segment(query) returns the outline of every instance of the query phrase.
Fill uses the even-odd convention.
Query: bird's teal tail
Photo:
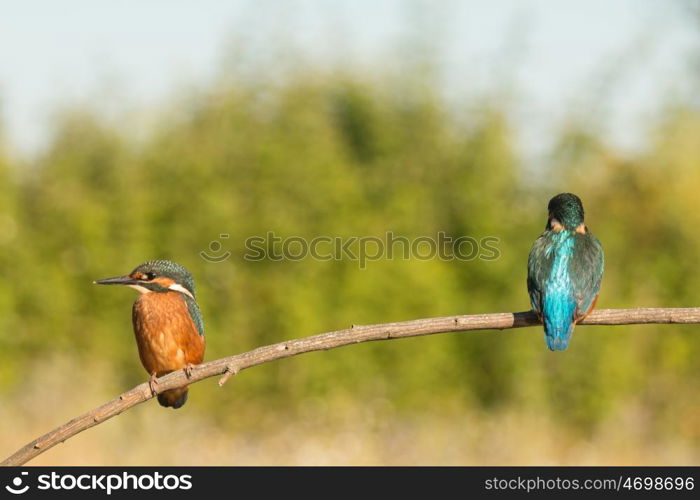
[[[553,331],[549,330],[545,327],[545,340],[548,348],[553,351],[561,351],[566,350],[569,344],[573,331],[574,324],[572,322],[569,329],[564,332],[560,330]]]
[[[545,340],[548,348],[553,351],[562,351],[567,349],[574,330],[575,324],[573,318],[577,303],[568,297],[556,294],[551,294],[544,297],[543,312],[542,311],[545,335]]]

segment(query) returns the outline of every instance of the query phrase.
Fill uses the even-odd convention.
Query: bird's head
[[[547,228],[558,232],[564,229],[570,229],[579,232],[585,233],[586,229],[584,223],[584,211],[582,203],[579,197],[571,193],[560,193],[552,198],[549,202],[548,207],[549,214]]]
[[[166,260],[153,260],[140,265],[127,275],[93,281],[95,284],[112,285],[125,285],[135,289],[141,293],[177,291],[195,299],[194,281],[190,273],[182,266],[174,262]]]

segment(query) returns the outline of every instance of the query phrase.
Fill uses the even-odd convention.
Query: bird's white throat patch
[[[138,291],[139,293],[144,294],[151,292],[152,291],[142,286],[133,284],[132,284],[127,285],[127,286],[134,289]]]
[[[174,283],[167,287],[168,289],[182,293],[186,295],[195,300],[193,294],[187,289],[181,285],[176,283]],[[145,287],[140,285],[134,284],[129,284],[128,286],[136,290],[142,294],[147,294],[153,291]]]
[[[176,283],[172,283],[168,288],[172,290],[180,292],[188,296],[194,300],[194,297],[190,291],[181,285]]]

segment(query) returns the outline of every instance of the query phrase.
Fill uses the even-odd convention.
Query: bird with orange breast
[[[153,260],[140,265],[127,275],[94,281],[95,284],[110,285],[125,285],[137,290],[140,294],[133,306],[132,313],[133,326],[141,362],[150,375],[149,386],[163,407],[181,408],[187,400],[188,392],[187,386],[157,393],[157,378],[182,368],[189,378],[193,365],[203,362],[205,347],[204,326],[201,312],[196,302],[194,282],[190,273],[179,264],[166,260]]]

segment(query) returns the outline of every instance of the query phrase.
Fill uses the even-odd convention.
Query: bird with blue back
[[[134,303],[132,310],[132,322],[139,354],[143,366],[150,375],[149,384],[151,390],[162,406],[176,409],[184,406],[188,396],[188,387],[177,388],[157,393],[157,379],[168,373],[182,369],[190,377],[194,365],[203,362],[205,347],[204,326],[202,316],[195,298],[195,288],[192,276],[185,268],[178,264],[167,260],[153,260],[140,265],[127,275],[94,281],[95,284],[128,286],[138,291],[140,295]]]
[[[527,285],[532,309],[539,317],[544,327],[546,345],[551,350],[566,350],[570,342],[576,324],[585,318],[595,307],[599,294],[604,267],[604,255],[602,246],[597,238],[590,233],[584,221],[584,209],[579,197],[571,193],[561,193],[552,198],[548,205],[549,214],[545,230],[534,243],[529,255]]]

